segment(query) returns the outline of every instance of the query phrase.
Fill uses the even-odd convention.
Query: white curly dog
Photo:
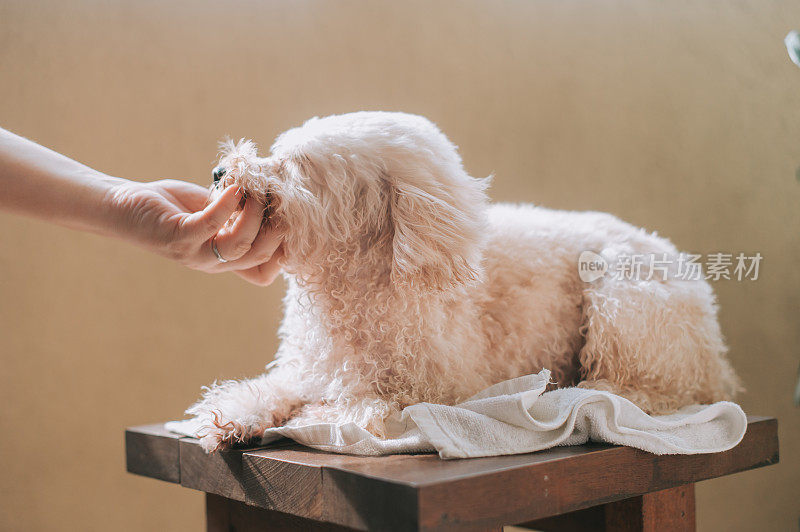
[[[637,254],[677,257],[679,252],[669,241],[602,213],[556,211],[530,205],[489,205],[485,192],[489,181],[468,176],[455,146],[426,118],[402,113],[361,112],[313,119],[280,135],[267,158],[259,157],[251,141],[225,144],[217,172],[225,174],[214,189],[237,185],[268,203],[269,223],[284,233],[284,274],[288,284],[278,352],[264,374],[253,379],[215,383],[187,412],[202,420],[202,445],[208,451],[258,439],[266,427],[352,421],[379,437],[385,435],[385,418],[417,402],[454,404],[495,383],[548,368],[559,387],[576,385],[620,394],[650,413],[668,413],[685,405],[730,399],[740,386],[729,363],[717,319],[714,294],[706,281],[649,276],[646,267],[637,280],[606,275],[588,284],[579,277],[578,256],[590,249],[610,259]]]

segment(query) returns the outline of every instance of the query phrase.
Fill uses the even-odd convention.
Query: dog
[[[727,359],[712,289],[704,279],[619,278],[606,275],[591,282],[582,281],[577,266],[580,253],[590,250],[610,260],[636,254],[677,257],[679,252],[669,241],[604,213],[557,211],[531,205],[489,204],[486,192],[490,180],[468,176],[456,148],[435,125],[423,117],[395,112],[359,112],[312,119],[278,136],[268,157],[260,157],[252,141],[226,142],[215,172],[215,191],[237,185],[269,206],[267,223],[283,233],[283,271],[288,286],[277,354],[265,373],[253,379],[215,383],[186,412],[202,420],[201,443],[206,452],[259,440],[266,427],[353,422],[380,437],[386,434],[385,420],[408,405],[425,402],[453,405],[493,384],[548,368],[557,387],[578,386],[617,393],[651,414],[669,413],[686,405],[731,399],[741,386]]]

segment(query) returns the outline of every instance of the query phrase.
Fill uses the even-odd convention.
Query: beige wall
[[[800,4],[795,1],[528,0],[515,2],[481,2],[175,1],[0,1],[0,124],[113,175],[142,180],[173,176],[206,184],[221,136],[252,136],[266,146],[277,133],[311,116],[362,109],[404,110],[429,115],[460,145],[468,170],[476,175],[497,174],[491,194],[495,200],[528,201],[559,208],[605,210],[671,237],[682,248],[699,252],[761,252],[765,258],[758,282],[718,282],[722,324],[731,346],[731,357],[749,391],[740,399],[747,411],[781,419],[781,465],[700,484],[697,493],[700,530],[795,530],[800,512],[800,411],[790,402],[798,364],[800,292],[800,186],[794,172],[800,161],[800,71],[789,63],[781,39],[791,27],[800,27]],[[282,283],[260,290],[231,277],[201,275],[121,243],[0,214],[0,530],[198,530],[202,525],[202,495],[124,472],[123,427],[174,418],[196,397],[200,386],[217,378],[256,374],[274,353]]]

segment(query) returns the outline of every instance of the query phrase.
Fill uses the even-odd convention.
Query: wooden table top
[[[126,429],[127,471],[269,509],[364,530],[445,530],[469,525],[475,529],[525,522],[776,463],[778,459],[777,419],[750,416],[744,440],[735,448],[722,453],[703,455],[655,455],[632,448],[601,444],[561,447],[529,454],[444,461],[435,454],[395,455],[380,457],[361,457],[320,452],[286,440],[263,447],[225,451],[207,455],[196,440],[167,432],[160,423]]]

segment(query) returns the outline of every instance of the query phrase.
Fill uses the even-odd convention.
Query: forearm
[[[105,175],[55,152],[0,128],[0,210],[15,212],[73,228],[119,238],[175,260],[191,268],[209,272],[233,271],[250,282],[261,285],[270,284],[280,270],[282,235],[272,230],[262,230],[264,206],[254,198],[247,198],[242,209],[243,193],[239,187],[228,187],[214,198],[209,198],[209,189],[189,182],[169,179],[149,182],[131,181]]]
[[[0,128],[0,209],[30,216],[73,228],[109,235],[115,232],[115,216],[113,204],[110,200],[115,186],[124,181],[103,174],[53,151]]]

